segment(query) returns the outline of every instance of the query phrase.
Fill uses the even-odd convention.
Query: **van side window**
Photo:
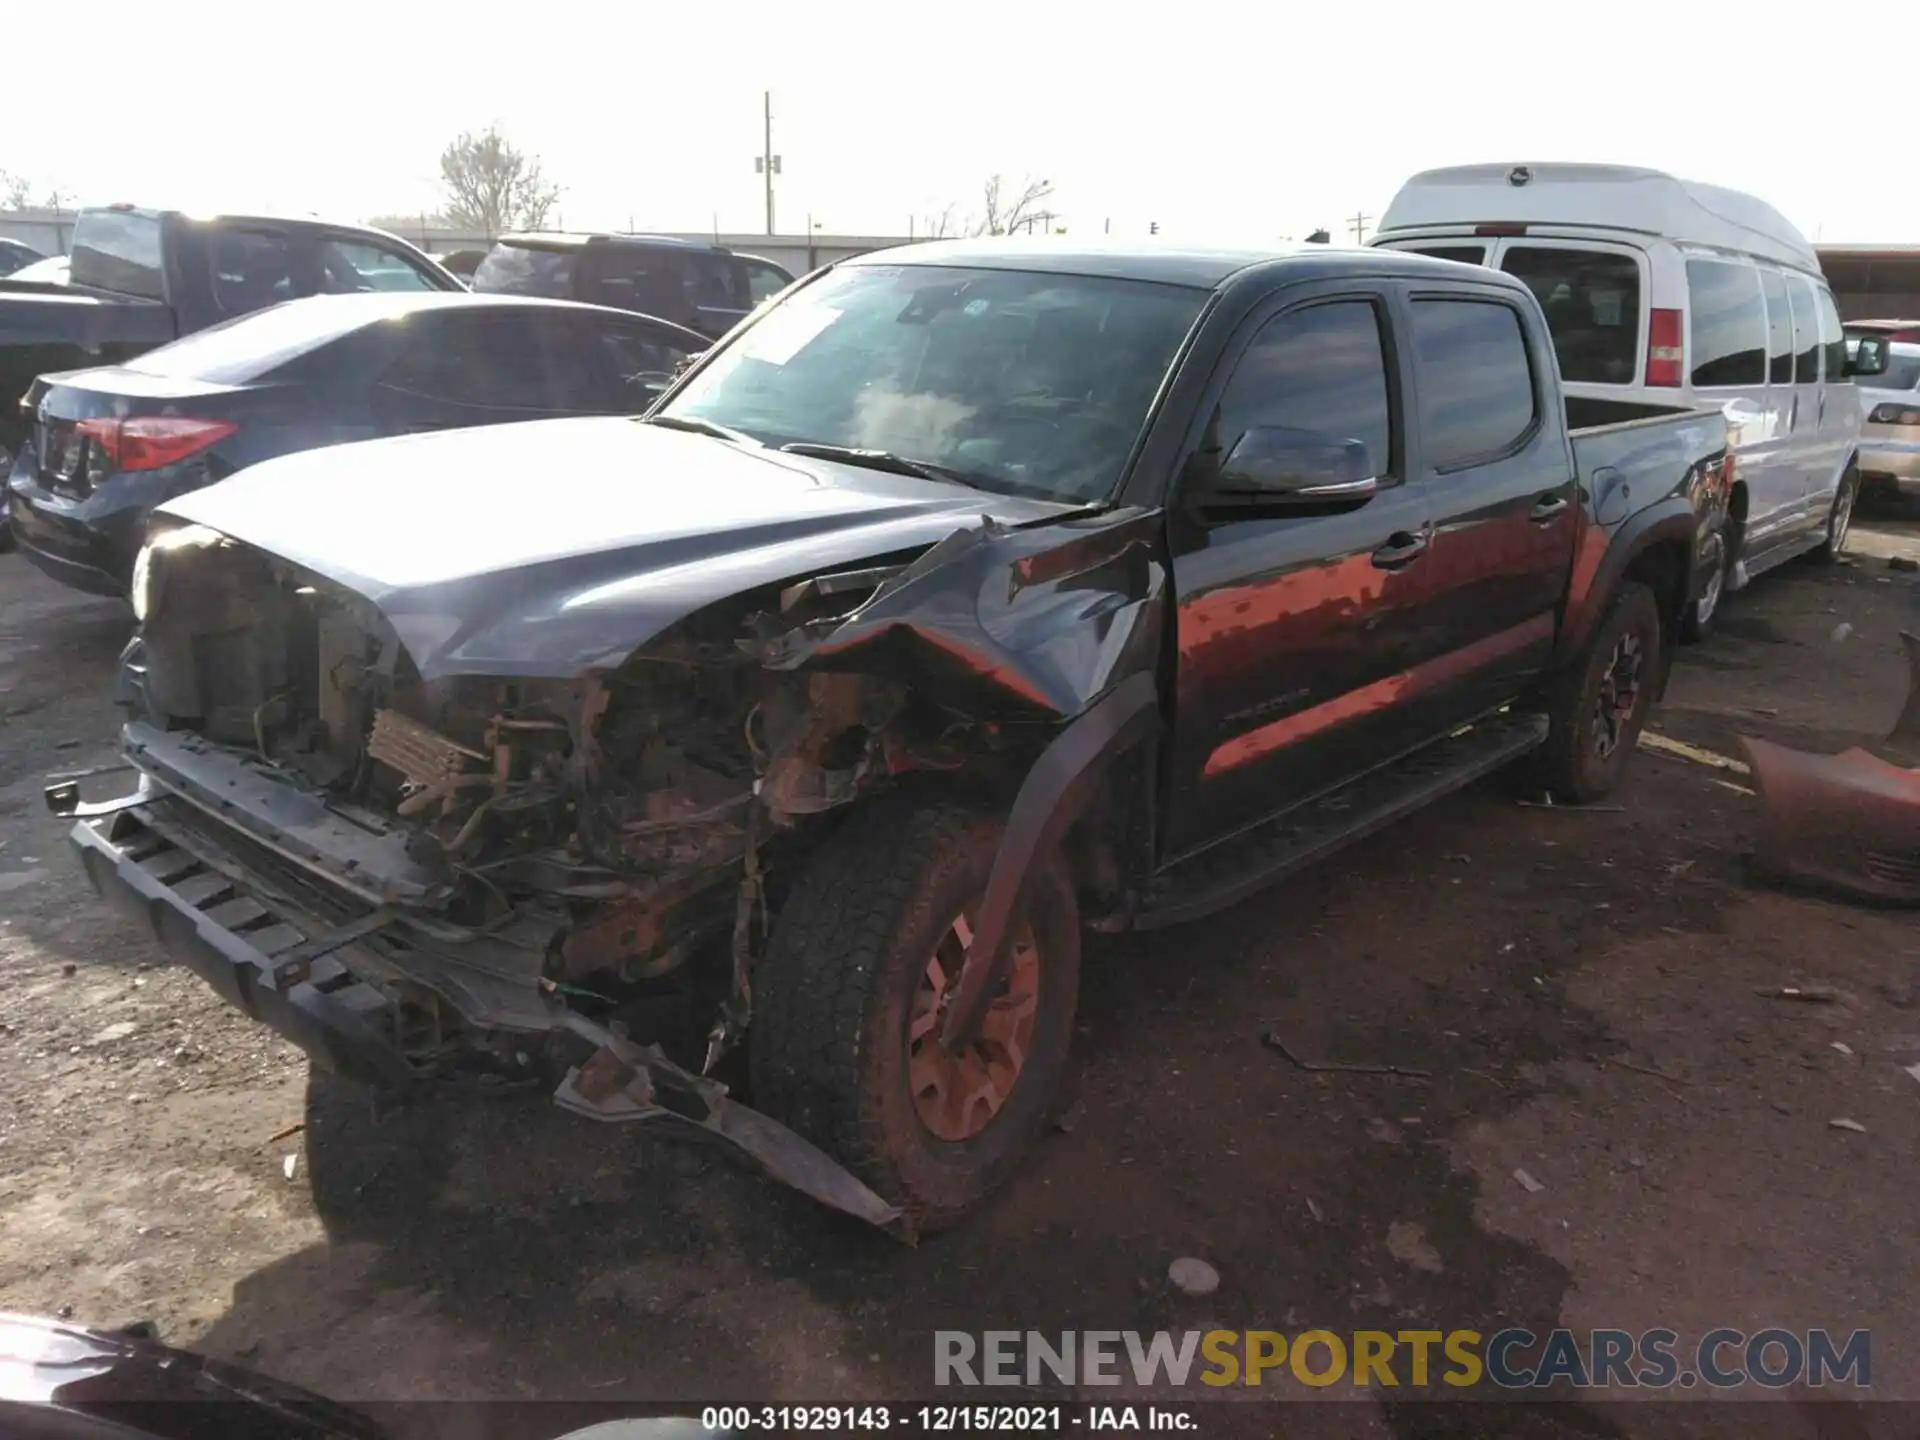
[[[1220,402],[1216,432],[1228,450],[1249,427],[1270,426],[1310,430],[1365,443],[1376,477],[1396,473],[1390,394],[1380,314],[1372,302],[1350,299],[1283,313],[1264,325],[1236,366]]]
[[[1793,327],[1785,279],[1777,272],[1764,269],[1760,272],[1765,301],[1768,327],[1768,383],[1778,385],[1793,384],[1794,358]]]
[[[1750,265],[1719,261],[1691,259],[1686,262],[1691,320],[1691,383],[1697,387],[1765,384],[1767,326],[1758,272]]]
[[[1630,256],[1612,252],[1559,247],[1514,245],[1503,254],[1500,268],[1526,283],[1543,306],[1564,381],[1630,385],[1639,375],[1638,358],[1641,321],[1640,265]]]
[[[1418,403],[1428,467],[1442,472],[1510,450],[1533,425],[1536,413],[1535,388],[1525,335],[1517,311],[1497,301],[1450,299],[1416,299],[1412,307],[1412,338],[1418,365]]]
[[[1796,384],[1813,384],[1819,380],[1820,343],[1814,289],[1810,281],[1798,275],[1788,275],[1786,279],[1791,303],[1791,315],[1795,339],[1793,377]]]
[[[1816,301],[1818,308],[1820,338],[1824,354],[1824,372],[1828,383],[1846,383],[1847,354],[1843,328],[1832,295],[1824,286],[1816,289]]]

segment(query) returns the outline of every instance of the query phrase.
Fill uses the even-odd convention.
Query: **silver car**
[[[1920,494],[1920,343],[1895,342],[1890,348],[1890,362],[1885,374],[1857,384],[1865,421],[1859,440],[1858,466],[1864,486],[1891,486],[1906,494]]]

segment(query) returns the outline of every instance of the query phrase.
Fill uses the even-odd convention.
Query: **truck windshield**
[[[127,211],[107,210],[82,210],[76,218],[70,248],[69,284],[154,299],[165,299],[161,229],[158,218]]]
[[[559,250],[502,243],[496,243],[474,272],[471,289],[479,293],[497,293],[559,299],[572,298],[574,274],[580,251],[571,249]]]
[[[1204,291],[1149,282],[1045,273],[925,266],[854,265],[833,271],[764,313],[695,375],[662,412],[662,418],[701,421],[775,447],[797,443],[875,451],[968,476],[997,488],[1066,500],[1098,499],[1113,491],[1169,367],[1208,296]]]

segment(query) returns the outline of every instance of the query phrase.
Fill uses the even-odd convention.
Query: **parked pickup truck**
[[[564,1107],[606,1121],[670,1115],[711,1128],[814,1196],[880,1224],[925,1229],[953,1223],[1004,1180],[1048,1113],[1073,1034],[1082,931],[1153,928],[1203,916],[1502,766],[1576,804],[1607,794],[1632,754],[1725,499],[1726,424],[1719,413],[1566,413],[1544,316],[1521,282],[1487,270],[1386,251],[1270,254],[1072,249],[1056,241],[935,243],[848,260],[809,279],[699,359],[644,419],[562,420],[358,444],[269,461],[167,505],[134,580],[141,625],[118,678],[131,792],[87,806],[71,781],[48,791],[98,889],[129,908],[222,995],[342,1073],[405,1086],[452,1074],[552,1075]]]
[[[26,423],[17,406],[37,375],[119,363],[194,331],[283,300],[312,294],[378,290],[458,290],[460,282],[406,242],[378,230],[295,219],[240,216],[192,218],[176,212],[119,205],[80,210],[73,226],[68,284],[0,282],[0,474],[25,437]]]
[[[772,261],[676,237],[618,234],[578,234],[543,232],[501,236],[472,274],[471,288],[480,293],[515,294],[576,301],[637,312],[675,323],[718,339],[759,304],[792,283],[793,276]]]

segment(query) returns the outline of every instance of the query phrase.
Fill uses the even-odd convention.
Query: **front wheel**
[[[840,1160],[885,1198],[906,1208],[923,1231],[943,1228],[964,1217],[1006,1179],[1045,1120],[1064,1072],[1077,1000],[1080,935],[1074,890],[1059,856],[1048,857],[1035,883],[1028,922],[1015,936],[1010,965],[974,1042],[952,1055],[938,1042],[1003,829],[1000,819],[956,802],[902,799],[851,819],[808,861],[778,916],[762,966],[748,1058],[755,1104]]]
[[[1726,593],[1729,576],[1733,563],[1733,550],[1725,526],[1709,536],[1697,563],[1704,572],[1700,594],[1688,604],[1682,615],[1679,638],[1682,643],[1692,643],[1705,638],[1712,631]]]
[[[1652,590],[1640,582],[1625,583],[1598,625],[1582,658],[1555,680],[1548,699],[1549,737],[1538,759],[1539,778],[1551,793],[1571,803],[1584,804],[1599,800],[1613,789],[1639,739],[1662,663],[1663,634],[1658,606]]]
[[[1844,553],[1860,485],[1858,467],[1850,462],[1841,479],[1831,506],[1825,534],[1821,544],[1813,553],[1818,563],[1835,564]]]

